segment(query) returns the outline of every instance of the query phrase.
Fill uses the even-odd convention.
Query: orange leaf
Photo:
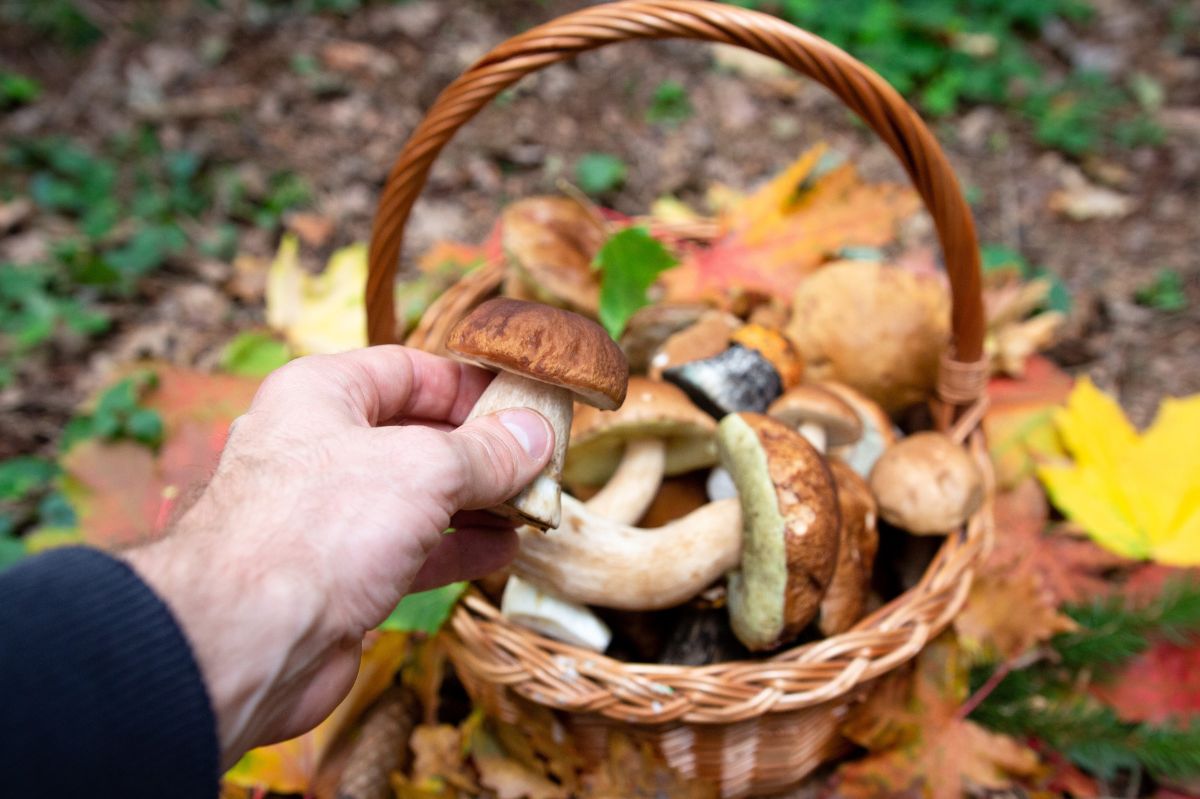
[[[974,581],[966,604],[954,621],[954,627],[963,646],[984,661],[1010,660],[1059,633],[1075,629],[1076,625],[1068,618],[1058,613],[1054,602],[1041,587],[1038,578],[1030,572],[1012,573],[985,571]]]
[[[851,164],[845,164],[818,175],[824,147],[816,147],[802,155],[796,162],[752,195],[738,200],[723,210],[719,222],[724,234],[708,247],[686,251],[680,265],[662,275],[668,302],[712,301],[720,305],[741,294],[761,294],[788,303],[799,281],[846,247],[880,247],[895,238],[897,224],[919,208],[918,196],[910,188],[891,184],[864,184]]]
[[[1064,403],[1073,386],[1073,380],[1042,356],[1031,356],[1026,362],[1024,375],[1019,378],[998,377],[991,380],[988,385],[989,407],[983,423],[992,459],[996,467],[999,486],[1005,488],[1014,486],[1033,473],[1038,462],[1055,456],[1065,456],[1053,419],[1054,410]]]

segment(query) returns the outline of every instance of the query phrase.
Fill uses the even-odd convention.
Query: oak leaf
[[[1200,396],[1164,400],[1152,427],[1140,435],[1127,420],[1117,402],[1083,378],[1069,396],[1066,408],[1056,412],[1053,420],[1074,462],[1062,465],[1044,465],[1037,470],[1054,504],[1099,544],[1121,556],[1179,566],[1200,565],[1200,446]]]

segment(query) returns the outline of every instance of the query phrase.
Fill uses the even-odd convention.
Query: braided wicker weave
[[[396,340],[393,287],[405,224],[435,158],[457,130],[501,91],[534,70],[606,44],[635,39],[685,38],[733,44],[768,55],[825,85],[876,132],[900,160],[934,220],[943,251],[953,299],[951,348],[942,361],[935,419],[969,450],[987,477],[987,500],[963,529],[948,537],[919,584],[843,634],[787,651],[771,659],[693,667],[626,663],[559,643],[506,622],[486,599],[472,591],[452,617],[451,656],[469,692],[493,712],[514,722],[521,701],[559,708],[585,754],[599,755],[612,728],[653,742],[680,772],[715,782],[726,798],[773,792],[790,787],[845,747],[837,727],[849,704],[861,698],[874,680],[914,657],[958,612],[970,587],[974,567],[991,531],[991,466],[978,429],[986,375],[983,353],[984,321],[977,240],[970,212],[942,150],[916,113],[875,72],[824,40],[768,15],[704,0],[625,0],[581,10],[525,32],[489,52],[442,93],[409,140],[390,173],[375,220],[366,297],[370,342],[384,343]],[[407,343],[437,351],[450,324],[500,286],[503,268],[494,263],[472,273],[433,304]]]

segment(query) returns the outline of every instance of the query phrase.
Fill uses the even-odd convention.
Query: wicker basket
[[[375,221],[366,298],[371,343],[396,340],[392,287],[405,223],[436,156],[456,131],[501,91],[534,70],[606,44],[635,39],[685,38],[733,44],[771,56],[826,86],[870,126],[896,154],[920,194],[937,228],[952,292],[952,347],[943,358],[934,413],[936,424],[966,446],[987,477],[987,500],[963,529],[948,537],[919,584],[845,633],[784,652],[768,660],[724,663],[698,667],[627,663],[562,644],[506,622],[486,599],[473,591],[453,614],[449,644],[455,667],[474,698],[500,717],[515,721],[519,702],[530,702],[557,709],[587,756],[601,754],[612,729],[654,743],[677,770],[716,783],[726,798],[784,791],[845,748],[837,728],[851,703],[861,700],[873,681],[911,659],[952,620],[966,597],[979,556],[992,532],[992,469],[978,429],[987,374],[983,353],[984,322],[977,241],[970,212],[942,150],[915,112],[873,71],[824,40],[770,16],[731,6],[698,0],[628,0],[588,8],[527,31],[489,52],[442,93],[405,146],[389,177]],[[447,292],[429,310],[407,343],[437,351],[450,325],[500,286],[503,267],[495,263],[477,270]]]

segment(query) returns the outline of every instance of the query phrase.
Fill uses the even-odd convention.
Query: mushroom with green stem
[[[706,414],[694,407],[683,392],[669,384],[640,377],[630,377],[625,403],[616,411],[602,411],[583,406],[576,408],[564,470],[567,478],[607,478],[604,488],[584,503],[589,511],[603,517],[630,524],[637,522],[653,501],[664,476],[679,474],[709,465],[716,462],[715,422]]]
[[[469,419],[514,407],[532,408],[542,414],[554,428],[555,446],[550,462],[531,485],[494,511],[544,530],[557,527],[560,519],[561,476],[573,413],[573,398],[607,410],[618,408],[624,400],[628,378],[628,365],[620,349],[597,323],[573,313],[544,305],[499,297],[483,303],[456,324],[447,337],[446,348],[455,358],[499,371],[477,402]]]
[[[757,651],[773,649],[794,637],[815,617],[835,571],[839,551],[840,517],[835,483],[823,458],[803,436],[780,421],[759,414],[741,413],[728,415],[718,424],[718,444],[722,465],[732,475],[742,509],[743,541],[741,560],[728,577],[728,603],[731,625],[737,637],[747,648]]]
[[[555,639],[598,652],[604,652],[611,640],[611,632],[601,619],[589,609],[577,603],[571,602],[542,589],[512,574],[507,581],[501,601],[501,614],[515,623]]]

